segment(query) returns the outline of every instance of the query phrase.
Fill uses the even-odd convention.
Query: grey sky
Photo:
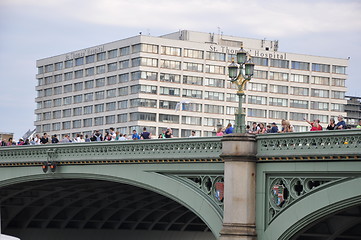
[[[361,0],[345,0],[341,1],[319,0],[294,1],[280,0],[249,1],[241,0],[141,0],[135,1],[129,0],[0,0],[0,81],[1,85],[0,102],[0,132],[14,132],[17,139],[29,129],[34,129],[35,90],[36,60],[133,36],[141,32],[155,36],[177,31],[181,29],[216,33],[220,30],[225,35],[275,40],[279,40],[279,51],[343,58],[350,57],[347,86],[349,95],[361,96],[361,85],[360,81],[361,71]]]

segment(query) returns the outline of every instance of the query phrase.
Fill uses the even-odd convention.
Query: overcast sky
[[[13,132],[18,139],[29,129],[34,129],[34,121],[36,74],[36,60],[101,44],[137,35],[140,31],[153,36],[157,36],[184,29],[197,31],[218,33],[219,29],[225,35],[273,40],[279,40],[279,51],[343,58],[350,57],[347,84],[349,95],[361,96],[361,0],[307,0],[303,1],[279,0],[250,1],[236,0],[110,0],[0,0],[0,81],[1,85],[0,102],[0,132]]]

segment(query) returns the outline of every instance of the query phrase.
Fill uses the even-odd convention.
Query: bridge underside
[[[42,239],[98,239],[102,237],[106,239],[118,239],[120,235],[126,239],[161,239],[216,239],[205,223],[191,211],[173,200],[154,192],[134,186],[109,181],[76,179],[53,179],[20,183],[0,188],[0,196],[2,232],[19,237],[23,240]]]
[[[334,214],[320,220],[315,223],[311,224],[291,239],[293,240],[327,240],[331,239],[346,240],[350,240],[361,239],[361,205],[356,206]]]

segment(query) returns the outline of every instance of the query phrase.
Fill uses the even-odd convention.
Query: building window
[[[109,115],[111,116],[106,116],[106,118],[105,116],[106,124],[114,124],[115,122],[115,115]]]
[[[67,80],[71,80],[73,77],[73,72],[66,72],[68,73],[64,73],[64,79]]]
[[[203,85],[203,79],[202,77],[188,76],[184,75],[183,78],[183,84],[198,85]]]
[[[134,113],[130,113],[130,121],[140,121],[138,120],[147,121],[151,121],[155,122],[156,120],[156,114],[154,113],[137,112],[136,112]]]
[[[124,83],[129,81],[129,73],[124,73],[126,74],[120,74],[119,77],[119,83]]]
[[[221,79],[207,78],[205,78],[205,86],[216,87],[220,88],[224,88],[225,84],[225,80]]]
[[[168,109],[175,110],[178,103],[179,102],[173,101],[168,101],[160,100],[159,103],[159,108],[166,109]]]
[[[286,81],[288,81],[288,75],[289,77],[288,73],[276,72],[270,72],[269,77],[270,75],[270,80]]]
[[[111,76],[107,77],[107,85],[113,85],[117,83],[117,76]]]
[[[79,91],[83,90],[83,82],[77,82],[79,83],[75,83],[74,86],[74,91]]]
[[[326,115],[315,114],[311,114],[310,116],[311,120],[315,120],[318,119],[321,121],[319,122],[328,123],[328,116]]]
[[[73,101],[74,104],[79,103],[83,102],[82,101],[82,97],[84,96],[80,95],[76,95],[72,98],[74,98]]]
[[[44,112],[43,115],[43,120],[50,120],[51,118],[51,112]]]
[[[130,47],[128,46],[126,47],[124,47],[120,48],[120,56],[123,56],[131,54],[130,53]]]
[[[299,108],[308,109],[308,101],[301,100],[291,99],[290,100],[290,107]]]
[[[128,107],[128,100],[124,100],[122,101],[118,101],[118,109],[127,109]]]
[[[97,126],[105,124],[104,123],[104,117],[95,117],[94,120],[94,125]]]
[[[81,58],[76,58],[75,61],[75,66],[79,66],[84,64],[84,57],[79,57]]]
[[[266,118],[266,110],[260,109],[258,109],[248,108],[248,116],[251,117],[255,117]]]
[[[73,128],[81,128],[81,120],[74,120],[73,123]]]
[[[60,119],[61,117],[61,111],[59,110],[55,111],[53,111],[53,119]]]
[[[280,119],[288,119],[287,115],[288,113],[284,111],[276,111],[270,110],[269,113],[269,118]]]
[[[99,92],[95,92],[95,100],[99,100],[104,99],[105,95],[104,96],[104,91],[97,91]]]
[[[85,81],[85,89],[90,89],[94,87],[94,80],[87,80],[89,81]]]
[[[160,87],[160,94],[163,95],[178,96],[180,96],[180,89],[178,88],[161,87]]]
[[[229,115],[234,115],[238,110],[238,108],[229,106],[227,106],[226,109],[226,114]]]
[[[212,100],[220,101],[224,101],[224,93],[216,92],[209,91],[205,91],[205,99]]]
[[[345,80],[347,79],[333,78],[332,79],[332,85],[335,86],[340,86],[344,87],[345,85]]]
[[[57,83],[62,81],[62,74],[57,74],[59,75],[54,75],[54,82]]]
[[[117,49],[112,50],[108,51],[108,59],[116,58],[117,56]]]
[[[82,107],[75,107],[77,108],[73,108],[73,116],[77,116],[82,115]]]
[[[60,98],[56,98],[58,99],[54,99],[53,102],[53,106],[56,107],[63,105],[62,104],[62,99]]]
[[[256,96],[250,95],[248,97],[248,103],[251,104],[257,104],[266,105],[267,103],[267,97],[260,96]]]
[[[72,114],[71,109],[64,109],[63,112],[63,118],[66,117],[71,117],[71,112]]]
[[[137,80],[141,79],[157,81],[158,73],[154,72],[138,71],[134,72],[132,72],[131,75],[131,80]]]
[[[211,118],[204,118],[203,121],[203,125],[206,126],[217,126],[218,124],[223,125],[223,119]]]
[[[157,100],[149,99],[145,99],[137,98],[135,99],[131,99],[130,102],[130,107],[142,107],[157,108]]]
[[[45,77],[45,84],[47,85],[53,83],[53,76],[48,76],[50,77]]]
[[[308,114],[306,113],[290,112],[290,120],[300,121],[304,121],[304,119],[308,119]]]
[[[269,105],[274,106],[280,106],[287,107],[288,105],[288,99],[279,98],[269,97]]]
[[[252,57],[252,61],[253,61],[255,65],[264,66],[268,66],[268,58],[254,57]]]
[[[54,87],[54,95],[62,94],[62,87],[60,86],[58,87]]]
[[[187,89],[183,89],[183,91],[182,96],[185,97],[195,98],[202,99],[202,92],[201,90]]]
[[[311,101],[311,109],[323,110],[328,111],[329,109],[329,103],[321,102],[319,102]]]
[[[181,48],[171,47],[166,46],[162,46],[161,49],[161,54],[165,55],[180,56],[181,56]]]
[[[330,85],[330,82],[328,77],[312,76],[311,81],[312,84],[329,85]]]
[[[43,128],[43,132],[49,132],[50,130],[50,124],[44,124],[42,128]]]
[[[303,96],[309,96],[309,90],[308,88],[296,87],[290,87],[290,94],[294,95]]]
[[[169,82],[180,83],[181,76],[176,74],[160,73],[160,81],[163,82]]]
[[[56,122],[58,123],[53,123],[52,126],[52,131],[60,131],[61,127],[61,126],[60,122]]]
[[[182,111],[200,112],[202,112],[202,104],[194,103],[181,103],[183,104],[178,104],[178,108],[176,105],[176,110],[180,110],[180,107]]]
[[[340,99],[345,99],[345,92],[341,91],[331,91],[331,98]]]
[[[84,106],[83,108],[85,116],[87,114],[92,114],[93,112],[93,106],[91,105],[87,106]]]
[[[344,66],[339,66],[333,65],[332,68],[332,73],[341,74],[346,74],[346,67]]]
[[[202,72],[203,72],[203,64],[194,63],[190,62],[184,62],[183,66],[183,70],[191,71]]]
[[[182,124],[195,125],[201,126],[202,124],[201,117],[196,117],[186,116],[182,116]]]
[[[255,70],[254,69],[254,73],[253,77],[256,78],[263,79],[267,79],[268,77],[268,73],[267,71]]]
[[[291,76],[290,81],[293,82],[305,83],[309,83],[309,76],[307,75],[291,74]]]
[[[271,59],[270,60],[270,66],[272,67],[285,68],[289,68],[289,61],[287,60]]]
[[[55,68],[55,71],[62,70],[63,68],[63,62],[58,62],[54,64]]]
[[[181,63],[180,61],[164,60],[162,60],[164,59],[160,60],[160,66],[161,68],[174,69],[180,70],[181,68]]]
[[[254,83],[250,82],[246,85],[248,85],[248,90],[254,91],[267,92],[267,84]]]
[[[160,114],[159,114],[159,122],[172,123],[174,123],[178,124],[179,122],[179,116],[177,115]]]
[[[106,103],[106,111],[112,111],[116,110],[116,102],[108,102],[110,103]]]
[[[119,69],[121,70],[122,69],[129,68],[129,60],[123,60],[125,61],[120,61],[119,64]]]
[[[206,59],[216,61],[225,61],[226,59],[226,54],[224,53],[212,52],[208,52],[207,50],[206,55]]]
[[[94,112],[97,113],[104,112],[104,104],[98,104],[94,105]]]
[[[95,62],[95,55],[93,54],[94,55],[90,55],[86,56],[86,64],[93,63]]]
[[[127,114],[118,114],[117,117],[117,122],[120,123],[127,122],[128,120]]]
[[[331,111],[344,112],[344,105],[342,104],[331,103]]]
[[[141,66],[158,67],[158,59],[152,58],[146,58],[142,57],[140,58],[133,58],[132,61],[132,67]]]
[[[85,102],[92,101],[93,101],[93,93],[86,93],[88,94],[84,94],[84,100]]]
[[[122,88],[118,88],[118,96],[123,96],[128,95],[128,87],[120,87]]]
[[[102,53],[97,53],[97,61],[101,61],[105,60],[106,56],[105,52],[100,52]]]
[[[100,65],[102,66],[97,66],[96,69],[97,74],[100,74],[105,73],[105,65]]]
[[[83,122],[83,127],[91,127],[92,125],[92,118],[86,118],[88,119],[84,119]]]
[[[65,68],[69,68],[73,67],[73,60],[69,60],[65,61]]]
[[[186,49],[184,49],[184,57],[194,58],[203,59],[204,57],[204,52],[200,50]]]
[[[113,63],[111,63],[107,65],[108,69],[108,72],[116,71],[117,69],[117,62]]]
[[[328,98],[329,96],[329,92],[328,90],[316,89],[311,89],[311,96],[314,97]]]
[[[312,63],[312,71],[322,72],[326,72],[329,73],[330,71],[330,65],[322,64]]]
[[[64,97],[63,100],[63,104],[66,105],[72,104],[72,97],[70,96],[68,97]]]
[[[65,85],[63,86],[64,90],[64,93],[72,92],[72,84],[67,84],[69,85]]]
[[[158,52],[158,47],[157,45],[141,43],[142,44],[137,44],[132,46],[132,51],[133,53],[142,52],[154,53],[157,54]]]
[[[107,98],[111,98],[116,97],[116,89],[110,89],[106,91],[107,97]]]
[[[309,70],[309,65],[311,65],[307,62],[303,62],[293,61],[291,63],[291,67],[292,69],[303,70]]]
[[[46,88],[48,89],[44,89],[44,95],[45,97],[53,95],[52,94],[53,89],[51,88]]]
[[[105,78],[98,78],[100,79],[96,79],[95,82],[96,87],[101,87],[105,86]]]
[[[276,85],[270,84],[270,93],[286,94],[288,94],[288,86],[278,85]]]
[[[226,96],[226,101],[229,102],[236,102],[240,101],[237,99],[239,99],[237,95],[232,93],[227,93]],[[243,99],[245,99],[244,97]],[[244,100],[243,102],[245,102]]]
[[[223,114],[224,114],[224,107],[222,106],[217,105],[213,105],[205,104],[204,107],[204,112],[207,113]]]

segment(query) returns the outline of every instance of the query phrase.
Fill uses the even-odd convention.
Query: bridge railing
[[[292,133],[266,134],[257,136],[257,154],[258,160],[314,160],[359,159],[361,156],[361,130],[355,130],[313,131],[315,132]]]
[[[119,141],[80,143],[50,144],[45,145],[13,146],[0,148],[0,165],[6,165],[15,163],[39,163],[45,161],[52,161],[73,163],[77,162],[84,163],[99,163],[111,161],[130,163],[178,162],[193,162],[216,161],[221,161],[220,156],[222,149],[221,137],[204,137],[200,138],[181,138],[163,139]]]

